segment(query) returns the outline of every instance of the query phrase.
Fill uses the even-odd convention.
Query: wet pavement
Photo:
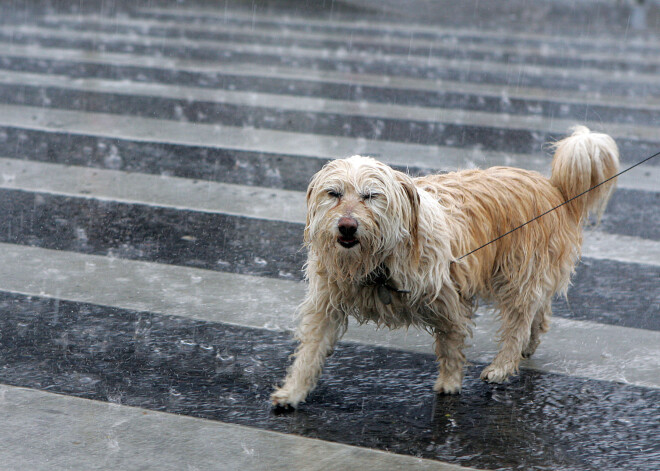
[[[551,156],[546,145],[580,122],[615,136],[624,168],[660,150],[660,8],[656,2],[421,2],[246,2],[162,1],[14,2],[0,5],[0,419],[0,468],[5,469],[483,469],[660,469],[660,157],[623,176],[600,226],[588,229],[583,256],[566,299],[554,301],[555,323],[532,360],[523,361],[521,373],[503,386],[480,382],[479,371],[495,353],[496,324],[488,311],[480,309],[461,396],[436,396],[431,389],[435,373],[430,337],[421,332],[375,332],[369,326],[351,329],[328,362],[317,388],[297,412],[282,414],[272,410],[267,397],[290,361],[295,306],[302,299],[304,192],[309,178],[329,159],[362,152],[416,175],[476,166],[513,165],[548,173]]]

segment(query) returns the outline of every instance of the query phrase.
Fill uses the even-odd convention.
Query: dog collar
[[[388,305],[392,303],[392,292],[400,294],[407,294],[411,291],[397,288],[391,278],[389,270],[385,264],[381,264],[364,279],[363,286],[376,286],[378,298],[383,304]]]

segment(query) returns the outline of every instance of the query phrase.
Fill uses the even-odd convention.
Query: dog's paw
[[[508,367],[504,366],[499,366],[491,364],[485,368],[482,372],[480,376],[481,379],[490,383],[502,383],[506,381],[511,375],[515,373],[515,368]]]
[[[455,395],[460,394],[461,390],[461,384],[456,385],[438,384],[437,381],[433,388],[436,393],[446,395]]]
[[[461,375],[457,375],[457,377],[438,377],[433,387],[433,389],[436,393],[450,395],[459,394],[461,391],[462,383],[462,379]]]
[[[304,394],[297,394],[293,392],[286,388],[279,388],[274,391],[271,395],[271,402],[273,406],[278,409],[294,409],[304,400],[305,396]]]
[[[530,340],[530,341],[527,346],[523,349],[522,353],[522,357],[525,358],[530,358],[535,352],[540,343],[540,340]]]

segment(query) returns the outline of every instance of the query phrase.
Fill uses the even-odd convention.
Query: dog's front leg
[[[306,302],[301,309],[301,320],[297,335],[300,342],[294,355],[295,359],[288,372],[283,385],[272,393],[271,398],[273,405],[280,407],[296,407],[300,402],[304,401],[309,392],[314,388],[321,373],[325,360],[332,352],[344,329],[344,318],[340,313],[318,312],[317,307],[314,302]]]
[[[460,393],[462,385],[462,381],[464,373],[464,365],[466,360],[463,350],[466,333],[460,329],[451,329],[440,332],[436,330],[434,347],[437,358],[439,373],[433,388],[437,392],[443,394],[455,394]]]

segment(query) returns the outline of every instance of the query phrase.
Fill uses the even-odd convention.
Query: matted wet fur
[[[492,363],[482,371],[482,380],[500,383],[516,372],[521,358],[532,355],[540,343],[539,334],[548,331],[553,295],[565,294],[581,250],[582,227],[590,212],[600,217],[615,186],[615,179],[461,260],[457,258],[618,173],[618,149],[611,137],[577,126],[572,135],[556,144],[551,179],[532,171],[506,167],[498,167],[413,178],[371,158],[358,156],[330,162],[313,177],[307,192],[308,212],[304,240],[309,253],[305,271],[309,290],[299,310],[300,320],[297,336],[300,342],[283,385],[271,395],[274,406],[296,407],[315,386],[325,360],[345,330],[349,316],[392,328],[414,326],[427,330],[434,337],[439,373],[433,390],[450,394],[461,391],[465,357],[462,351],[465,338],[471,333],[472,316],[478,297],[492,303],[499,310],[501,321],[501,348]]]

